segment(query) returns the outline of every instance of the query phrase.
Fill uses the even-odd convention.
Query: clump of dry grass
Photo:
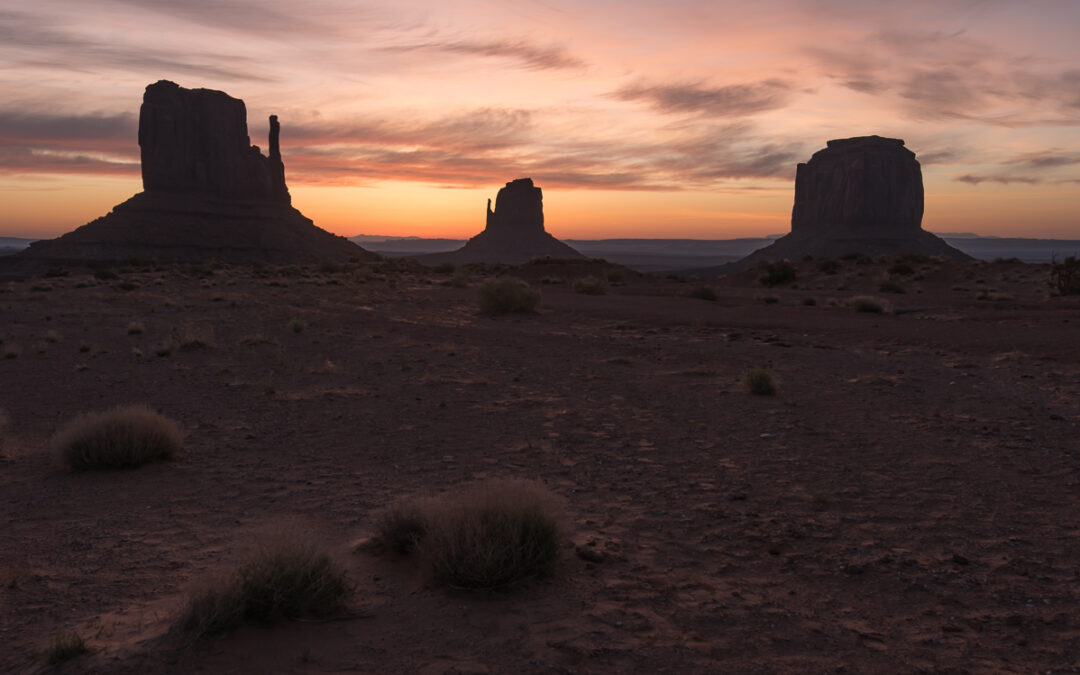
[[[89,652],[89,648],[84,639],[76,633],[58,634],[44,654],[44,659],[48,665],[57,665]]]
[[[10,421],[8,416],[4,410],[0,409],[0,457],[6,457],[4,453],[8,430]]]
[[[423,503],[413,500],[399,503],[380,514],[376,521],[376,533],[371,544],[378,550],[384,550],[403,555],[413,552],[428,532],[429,524],[429,516]]]
[[[1051,284],[1056,287],[1060,295],[1080,295],[1080,258],[1069,256],[1059,263],[1056,259],[1051,262]]]
[[[477,294],[481,312],[490,315],[498,315],[514,313],[533,313],[539,305],[541,300],[540,292],[521,280],[509,278],[488,281],[478,288]]]
[[[709,301],[716,301],[718,297],[715,291],[711,287],[702,285],[703,286],[698,286],[690,290],[687,294],[688,297]]]
[[[757,395],[774,395],[777,391],[777,387],[774,375],[770,370],[763,368],[751,368],[744,373],[742,381],[747,390],[751,393]]]
[[[486,592],[506,590],[528,580],[551,577],[558,563],[561,549],[558,499],[545,486],[535,481],[519,479],[494,479],[465,486],[434,499],[406,503],[389,511],[379,522],[375,542],[383,548],[400,552],[416,551],[430,565],[433,576],[439,582],[451,587]]]
[[[177,423],[142,405],[117,406],[106,411],[81,415],[73,419],[52,438],[51,445],[66,466],[74,470],[134,468],[156,460],[170,458],[180,449],[183,436]]]
[[[141,334],[145,332],[145,326],[142,321],[133,320],[128,324],[127,331],[129,335],[136,335]]]
[[[882,314],[886,311],[889,304],[878,298],[870,296],[855,296],[849,302],[850,306],[858,312]]]
[[[605,281],[595,276],[589,275],[590,276],[581,277],[574,280],[571,285],[572,291],[579,294],[596,295],[602,295],[607,293],[607,286]]]
[[[343,569],[326,553],[304,536],[291,533],[262,544],[238,564],[231,574],[191,595],[177,622],[179,629],[191,639],[231,631],[246,620],[265,624],[304,617],[326,617],[339,612],[354,590]]]

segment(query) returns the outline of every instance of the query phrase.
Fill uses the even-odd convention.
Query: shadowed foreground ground
[[[539,315],[479,317],[474,289],[440,285],[449,276],[396,266],[136,270],[102,282],[84,274],[0,284],[0,348],[19,353],[0,362],[0,406],[13,420],[0,469],[0,671],[34,672],[54,635],[76,630],[95,651],[65,666],[69,672],[726,672],[1070,672],[1080,655],[1079,441],[1080,307],[1076,298],[1048,298],[1046,266],[918,264],[903,296],[877,293],[883,266],[848,263],[834,276],[803,262],[797,288],[764,289],[754,273],[716,283],[718,302],[682,297],[695,284],[630,276],[601,296],[574,295],[567,284],[538,284],[567,273],[554,264],[524,271],[545,294]],[[404,494],[436,492],[488,475],[540,478],[567,500],[571,528],[558,578],[508,595],[478,596],[431,587],[419,568],[351,550],[371,533],[374,512]],[[357,586],[350,620],[250,628],[188,648],[167,632],[188,589],[226,567],[256,534],[297,519],[339,553]],[[61,470],[46,449],[49,435],[75,414],[127,402],[145,402],[183,424],[188,438],[179,458],[130,471],[74,474]],[[751,396],[738,379],[755,365],[772,369],[780,384],[778,396]],[[889,300],[900,315],[857,314],[842,301],[867,291]]]

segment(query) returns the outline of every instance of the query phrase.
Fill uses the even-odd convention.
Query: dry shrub
[[[777,391],[777,386],[772,372],[764,368],[752,368],[744,373],[742,381],[747,390],[751,393],[757,395],[774,395]]]
[[[591,275],[575,279],[572,283],[572,289],[575,293],[591,295],[601,295],[607,293],[607,287],[605,282],[599,278]]]
[[[687,294],[688,297],[709,301],[715,301],[719,299],[715,291],[710,287],[702,285],[703,286],[698,286],[690,290]]]
[[[759,278],[760,283],[769,287],[794,282],[797,277],[796,269],[788,260],[781,260],[764,265],[765,274]]]
[[[48,665],[57,665],[89,652],[89,648],[84,639],[76,633],[67,633],[56,636],[44,654],[44,659]]]
[[[513,313],[533,313],[539,305],[541,300],[540,292],[521,280],[508,278],[486,282],[478,288],[478,300],[481,312],[490,315],[497,315]]]
[[[556,514],[554,495],[540,483],[519,479],[487,480],[440,499],[437,510],[430,514],[429,531],[420,544],[421,553],[430,561],[436,580],[453,587],[484,591],[503,590],[530,579],[541,579],[551,576],[559,560],[561,535]]]
[[[307,617],[326,617],[339,612],[354,590],[343,569],[311,540],[295,531],[264,542],[237,565],[233,572],[191,595],[177,623],[180,630],[193,640],[230,631],[245,621],[252,621],[264,624]]]
[[[180,448],[183,435],[177,423],[141,405],[117,406],[106,411],[81,415],[72,420],[53,437],[51,444],[66,466],[74,470],[134,468],[158,459],[170,459]]]
[[[1080,259],[1074,256],[1070,256],[1059,262],[1055,259],[1051,264],[1051,282],[1061,295],[1080,295]]]
[[[469,485],[434,499],[410,502],[391,510],[379,521],[375,542],[385,549],[407,552],[415,549],[430,566],[436,581],[452,587],[487,592],[505,590],[531,579],[546,579],[555,571],[560,555],[559,503],[556,496],[539,482],[520,479],[494,479]]]
[[[850,306],[859,312],[882,314],[886,311],[889,304],[878,298],[870,296],[855,296],[849,302]]]
[[[376,521],[376,533],[372,543],[375,549],[406,555],[414,551],[427,533],[429,517],[425,503],[415,500],[399,503],[380,514]]]

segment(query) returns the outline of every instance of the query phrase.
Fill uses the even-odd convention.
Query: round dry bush
[[[52,446],[67,467],[76,470],[134,468],[155,460],[171,458],[181,447],[183,435],[177,423],[141,405],[119,406],[102,412],[80,415],[70,422],[53,437]]]
[[[191,595],[178,621],[180,630],[193,639],[230,631],[247,620],[267,624],[281,620],[305,617],[325,617],[339,612],[354,591],[343,569],[313,543],[302,536],[270,540],[240,563],[231,574]]]
[[[606,283],[599,278],[591,275],[575,279],[572,283],[572,289],[575,293],[591,295],[601,295],[606,293],[607,289]]]
[[[534,312],[539,305],[541,300],[540,292],[521,280],[508,278],[490,281],[480,286],[477,293],[481,312],[490,315]]]
[[[427,533],[420,545],[420,552],[431,564],[436,580],[452,587],[482,591],[497,591],[509,588],[529,579],[541,579],[551,576],[558,563],[561,547],[558,500],[548,489],[538,482],[518,479],[500,479],[476,484],[445,496],[432,505]]]
[[[854,308],[856,312],[882,314],[888,310],[888,303],[878,298],[870,296],[855,296],[849,301],[850,306]]]
[[[777,390],[776,382],[772,372],[764,368],[752,368],[744,373],[742,380],[744,385],[751,394],[760,395],[766,396],[775,394]]]
[[[376,520],[376,532],[371,543],[376,549],[389,551],[402,555],[411,554],[427,533],[429,527],[427,509],[424,502],[416,501],[406,501],[393,506],[379,515]]]

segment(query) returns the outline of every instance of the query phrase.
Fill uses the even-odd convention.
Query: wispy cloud
[[[1025,184],[1029,185],[1041,183],[1041,179],[1036,177],[1005,174],[964,174],[953,179],[956,181],[976,185],[986,182],[1004,184]]]
[[[585,67],[585,62],[569,53],[564,47],[553,45],[538,45],[523,40],[509,41],[435,40],[383,47],[382,51],[393,52],[427,52],[491,58],[503,58],[512,60],[529,69],[569,69]]]
[[[784,107],[788,104],[792,93],[792,85],[776,78],[753,83],[710,87],[700,83],[664,85],[660,84],[635,84],[620,89],[613,94],[616,98],[626,101],[641,101],[664,113],[697,113],[714,117],[741,117]]]

